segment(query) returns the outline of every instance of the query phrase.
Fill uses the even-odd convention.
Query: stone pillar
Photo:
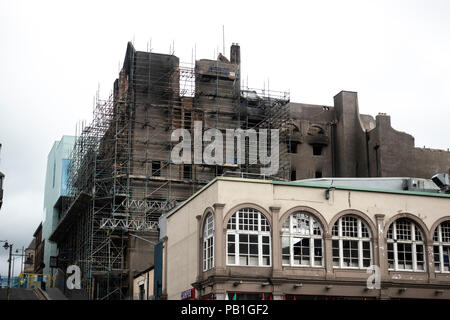
[[[324,246],[325,250],[324,254],[326,273],[326,279],[334,279],[333,261],[332,248],[332,238],[331,234],[325,234],[324,237]]]
[[[279,214],[281,207],[279,206],[272,206],[269,208],[271,213],[272,219],[272,263],[274,274],[281,272],[282,268],[281,245],[281,241],[279,223]]]
[[[387,281],[389,278],[388,266],[387,255],[387,249],[386,236],[384,233],[384,222],[385,214],[375,214],[376,226],[376,235],[374,235],[374,264],[380,266],[381,277],[382,281]]]
[[[425,252],[424,251],[425,257],[425,262],[428,274],[428,279],[429,283],[433,283],[434,282],[436,278],[434,260],[434,253],[433,242],[429,239],[425,239],[426,242],[424,246]]]
[[[213,206],[214,210],[215,234],[214,255],[214,259],[215,259],[214,263],[216,274],[225,272],[225,267],[224,258],[226,253],[225,248],[224,239],[225,241],[226,230],[223,225],[223,220],[224,218],[223,213],[223,209],[225,206],[225,204],[219,203],[215,203]]]

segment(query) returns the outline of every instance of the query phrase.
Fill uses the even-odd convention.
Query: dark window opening
[[[144,300],[145,294],[145,289],[144,284],[140,284],[142,285],[139,285],[139,300]]]
[[[322,147],[323,149],[322,145],[318,145],[316,144],[314,145],[313,146],[313,155],[318,156],[322,155]]]
[[[316,171],[315,174],[315,178],[322,178],[322,171]]]
[[[219,166],[217,168],[217,176],[222,176],[223,174],[223,167]]]
[[[152,161],[152,176],[160,176],[161,174],[161,161]]]
[[[184,115],[184,128],[187,129],[191,129],[192,120],[191,113],[192,112],[185,112]]]
[[[288,153],[295,153],[299,152],[297,150],[298,142],[294,141],[290,141],[288,145]]]
[[[188,164],[184,164],[183,167],[183,175],[184,179],[191,179],[192,177],[192,166]]]
[[[297,180],[296,174],[296,170],[292,170],[291,172],[291,176],[290,180],[293,181]]]

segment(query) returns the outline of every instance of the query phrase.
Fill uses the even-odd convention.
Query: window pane
[[[450,243],[450,221],[446,221],[446,222],[441,223],[440,228],[441,230],[442,242],[446,243]]]
[[[450,264],[449,260],[450,252],[450,246],[443,246],[442,251],[443,249],[443,267],[444,271],[450,271]]]
[[[302,213],[297,213],[293,215],[294,218],[292,222],[293,230],[294,233],[298,233],[302,235],[310,235],[310,219],[308,214]]]
[[[412,245],[409,243],[398,243],[397,245],[398,265],[399,269],[411,270],[412,268]]]
[[[339,234],[338,229],[339,231],[338,225],[338,221],[334,224],[332,232],[333,237],[334,236],[339,236]]]
[[[342,222],[342,236],[347,237],[358,237],[358,223],[356,218],[351,216],[344,216],[341,218]]]
[[[436,243],[437,242],[439,241],[439,233],[438,231],[439,227],[437,227],[434,232],[433,239]]]
[[[314,239],[314,256],[320,258],[321,261],[322,253],[322,240],[320,239]]]
[[[393,243],[388,243],[387,245],[388,261],[389,267],[390,269],[394,269],[395,265],[394,264],[394,250]]]
[[[282,232],[290,232],[290,224],[291,216],[288,216],[282,226]]]
[[[366,225],[361,221],[361,236],[364,238],[369,238],[370,236],[369,230],[368,229]]]
[[[363,266],[366,267],[369,265],[366,265],[366,259],[368,262],[370,266],[371,255],[370,244],[370,242],[368,241],[364,241],[362,242],[363,248]]]
[[[435,271],[440,271],[440,258],[439,245],[434,245],[436,246],[433,246],[434,259]]]
[[[339,266],[339,240],[332,240],[332,244],[333,260],[333,266]]]
[[[370,261],[372,260],[368,259],[363,259],[363,267],[367,268],[368,267],[370,266]]]
[[[289,237],[282,237],[282,253],[285,254],[289,254],[289,239],[290,241]]]
[[[239,242],[248,242],[249,238],[250,237],[246,234],[240,234],[239,237]]]
[[[388,231],[387,238],[390,239],[394,239],[393,236],[393,227],[394,223],[392,223],[389,228]]]
[[[323,261],[322,257],[316,257],[318,256],[314,257],[314,265],[317,266],[323,266]]]
[[[412,240],[412,226],[410,221],[411,220],[403,218],[399,219],[395,222],[396,226],[396,230],[397,240]]]
[[[250,256],[250,261],[249,265],[253,266],[257,266],[258,264],[258,256]]]

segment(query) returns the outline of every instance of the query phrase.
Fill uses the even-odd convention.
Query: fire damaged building
[[[367,177],[412,176],[426,179],[439,172],[450,172],[450,152],[415,148],[413,136],[395,130],[391,127],[389,115],[381,114],[375,117],[359,113],[357,92],[342,91],[335,96],[333,107],[290,102],[289,93],[241,87],[240,46],[232,43],[229,59],[220,53],[216,60],[200,59],[193,65],[182,64],[175,55],[138,51],[128,42],[123,66],[114,85],[113,93],[105,100],[97,99],[92,123],[81,128],[75,142],[68,171],[68,195],[58,202],[58,223],[49,240],[56,243],[61,261],[80,266],[82,274],[82,287],[88,292],[91,299],[122,299],[133,296],[133,278],[154,263],[154,256],[162,256],[154,246],[160,239],[158,224],[159,217],[173,209],[206,185],[217,176],[239,174],[259,174],[263,164],[237,161],[235,156],[225,158],[223,163],[206,163],[191,156],[191,162],[173,163],[170,152],[180,141],[172,138],[173,130],[184,129],[194,135],[195,124],[201,124],[202,131],[213,127],[223,133],[228,129],[254,130],[257,135],[261,129],[279,129],[279,169],[270,179],[283,181],[327,177]],[[253,157],[249,140],[245,139],[243,148],[249,158]],[[205,139],[200,148],[209,145]]]

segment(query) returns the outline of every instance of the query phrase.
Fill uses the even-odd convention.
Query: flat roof
[[[223,177],[215,177],[214,179],[183,202],[178,206],[170,211],[167,215],[168,218],[180,209],[186,204],[192,200],[217,181],[229,181],[251,183],[263,183],[275,185],[298,187],[319,188],[326,189],[333,188],[339,190],[343,190],[367,192],[394,194],[414,196],[420,196],[444,198],[450,199],[450,194],[437,193],[417,191],[397,190],[377,188],[359,187],[336,186],[331,184],[322,184],[298,181],[279,181],[273,180],[251,179],[245,178]]]
[[[300,181],[296,182],[272,181],[273,185],[285,185],[305,187],[326,188],[332,188],[340,190],[346,190],[367,192],[388,193],[393,194],[397,194],[417,196],[439,197],[444,198],[450,198],[450,194],[437,193],[431,192],[421,191],[399,190],[376,188],[364,187],[344,186],[340,185],[338,186],[330,184],[320,184]]]

